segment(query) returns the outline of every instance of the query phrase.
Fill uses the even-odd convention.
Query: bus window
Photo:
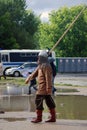
[[[20,62],[20,53],[11,52],[10,54],[9,52],[10,58],[10,62]]]
[[[3,57],[1,58],[2,62],[8,62],[8,55],[5,54],[1,56]]]
[[[29,57],[31,56],[31,53],[26,53],[26,56]]]
[[[31,53],[32,56],[37,56],[37,53]]]
[[[26,53],[20,53],[20,57],[26,57]]]

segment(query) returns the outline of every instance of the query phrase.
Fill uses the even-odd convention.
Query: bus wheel
[[[16,71],[15,71],[13,75],[15,77],[19,77],[20,76],[20,72]]]

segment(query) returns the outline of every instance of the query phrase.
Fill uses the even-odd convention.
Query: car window
[[[30,64],[24,64],[24,68],[26,68],[30,67]]]
[[[33,67],[37,67],[37,64],[32,63],[30,66]]]
[[[35,63],[26,63],[24,64],[20,67],[25,68],[30,68],[28,67],[32,68],[32,67],[36,68],[37,66],[37,64]]]

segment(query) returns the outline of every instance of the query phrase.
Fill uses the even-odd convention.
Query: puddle
[[[55,96],[53,97],[55,101],[56,105],[56,110],[58,120],[59,119],[74,119],[87,120],[87,96],[66,96],[62,95],[64,96],[60,95],[62,96]],[[4,97],[1,99],[0,100],[0,109],[2,109],[6,111],[12,112],[13,111],[24,111],[35,112],[35,105],[34,100],[35,102],[35,98],[32,94],[32,96],[23,95],[25,96],[10,96]],[[48,109],[46,105],[44,103],[44,112],[48,112]],[[14,118],[13,120],[15,120]]]
[[[5,88],[3,88],[3,91],[0,87],[0,91],[2,96],[0,98],[0,110],[9,111],[9,112],[16,111],[24,111],[35,112],[35,96],[33,95],[27,95],[28,89],[29,88],[24,88],[20,87],[22,88],[13,87],[12,89],[12,86],[9,90]],[[63,95],[58,95],[53,97],[55,101],[56,105],[56,111],[58,120],[59,119],[74,119],[87,120],[87,96],[80,96],[76,95],[76,96],[71,95],[67,96]],[[75,89],[67,89],[63,88],[65,89],[58,89],[58,92],[77,92],[77,90]],[[5,118],[5,120],[12,121],[21,120],[25,120],[25,118]],[[48,109],[45,104],[44,106],[45,106],[44,108],[44,112],[48,112]]]
[[[5,110],[6,111],[26,111],[27,110],[31,112],[31,111],[35,111],[35,104],[34,103],[35,97],[31,95],[32,96],[24,95],[25,96],[21,95],[11,95],[7,96],[1,98],[3,99],[0,99],[0,108]]]
[[[15,85],[15,86],[11,84],[7,84],[6,87],[0,87],[0,95],[18,95],[27,94],[29,90],[29,87],[27,86],[19,86]],[[31,90],[33,94],[37,91],[32,87]]]
[[[28,85],[27,87],[25,86],[22,87],[21,85],[21,87],[9,85],[8,84],[6,88],[4,87],[5,88],[0,88],[0,94],[3,95],[18,95],[27,94],[29,90]],[[67,88],[57,88],[57,92],[59,93],[66,92],[80,92],[76,89],[73,89],[69,88],[71,89]],[[31,90],[34,95],[35,93],[35,88],[34,90],[32,86]]]
[[[56,96],[55,99],[56,104],[57,118],[60,119],[74,119],[87,120],[87,96]]]
[[[21,121],[25,121],[27,119],[25,118],[0,118],[0,120],[4,120],[10,122]]]
[[[58,88],[57,91],[58,93],[62,93],[73,92],[80,92],[76,89],[72,89],[66,88]]]

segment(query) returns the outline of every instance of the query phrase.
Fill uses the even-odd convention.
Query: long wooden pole
[[[66,31],[65,29],[65,31],[62,35],[58,40],[55,45],[54,45],[50,51],[50,53],[53,51],[63,38],[73,25],[82,13],[86,8],[87,6],[85,6],[81,11],[75,18],[67,29]]]

